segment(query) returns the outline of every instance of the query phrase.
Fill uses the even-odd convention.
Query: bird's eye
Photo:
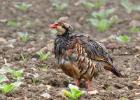
[[[66,29],[65,28],[67,27],[63,24],[61,24],[62,28]]]

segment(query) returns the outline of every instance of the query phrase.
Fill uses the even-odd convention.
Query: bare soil
[[[104,8],[109,8],[113,7],[117,9],[115,13],[122,21],[122,23],[117,24],[110,28],[107,32],[101,33],[97,31],[97,29],[90,25],[87,21],[93,11],[97,11],[94,9],[87,9],[81,4],[77,5],[81,0],[69,0],[69,6],[63,11],[59,11],[54,8],[52,4],[51,0],[0,0],[0,68],[5,64],[4,59],[6,59],[7,63],[11,64],[11,67],[17,67],[25,69],[24,74],[24,82],[19,89],[12,93],[6,94],[0,94],[0,100],[66,100],[60,91],[67,88],[67,83],[73,83],[73,79],[64,74],[59,67],[55,64],[56,60],[54,57],[54,54],[52,54],[49,60],[41,62],[36,55],[37,51],[45,47],[50,50],[52,47],[52,43],[56,35],[51,33],[48,27],[50,23],[55,22],[53,21],[62,16],[69,16],[71,24],[75,27],[75,32],[80,32],[91,35],[94,40],[102,41],[109,50],[110,53],[113,57],[114,63],[117,67],[126,77],[124,78],[119,78],[114,75],[110,72],[104,71],[95,79],[93,79],[94,89],[96,89],[99,93],[92,96],[88,95],[85,95],[80,98],[80,100],[127,100],[126,97],[129,100],[136,100],[140,99],[140,33],[130,33],[131,23],[134,21],[140,23],[140,12],[132,12],[131,14],[127,14],[124,8],[120,4],[120,0],[110,0]],[[127,34],[131,37],[131,41],[128,43],[121,43],[116,40],[112,36],[123,33]],[[23,1],[32,5],[29,10],[25,12],[21,11],[13,6],[18,2],[23,2]],[[19,40],[18,32],[28,32],[30,36],[30,39],[26,44]],[[23,24],[18,27],[11,27],[6,24],[8,20],[12,20],[10,19],[17,20]],[[51,98],[45,98],[40,95],[47,91],[51,96]],[[22,54],[28,59],[23,64],[21,55]],[[140,0],[130,0],[136,4],[140,4]],[[34,24],[28,24],[28,22],[32,23]]]

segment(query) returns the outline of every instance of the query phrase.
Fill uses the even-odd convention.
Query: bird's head
[[[55,29],[58,31],[57,34],[57,35],[61,35],[68,34],[72,31],[73,31],[73,27],[68,23],[68,17],[62,17],[58,19],[58,21],[50,25],[50,28]]]

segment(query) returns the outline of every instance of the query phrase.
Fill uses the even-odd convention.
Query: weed
[[[136,33],[140,32],[140,28],[139,28],[135,26],[133,26],[130,30],[131,33]]]
[[[140,11],[140,5],[135,5],[131,2],[128,0],[121,0],[121,4],[126,10],[128,14],[129,12],[129,14],[133,11]]]
[[[20,86],[22,82],[18,81],[17,82],[4,84],[0,85],[0,89],[2,92],[2,93],[6,94],[12,92]]]
[[[3,81],[8,81],[8,78],[4,75],[0,75],[0,83],[5,82]]]
[[[20,55],[22,60],[22,64],[26,63],[27,61],[27,57],[21,53]]]
[[[108,0],[99,0],[96,2],[91,2],[87,1],[83,2],[83,6],[86,8],[91,9],[93,8],[98,9],[106,4]]]
[[[15,5],[15,7],[22,11],[26,11],[33,5],[29,4],[28,4],[24,2],[20,3],[19,3]]]
[[[130,100],[126,97],[123,97],[119,100]]]
[[[68,85],[70,86],[68,86],[70,90],[71,91],[65,90],[63,90],[63,94],[72,100],[78,100],[78,98],[80,98],[84,93],[84,91],[79,90],[79,88],[78,87],[71,84]]]
[[[68,6],[68,2],[69,4],[68,0],[52,0],[52,6],[54,6],[56,10],[61,11],[65,10]]]
[[[41,50],[37,52],[37,55],[39,55],[39,59],[42,61],[45,61],[46,60],[50,57],[51,53],[49,52],[46,53],[42,50]]]
[[[94,3],[88,1],[84,1],[86,2],[83,2],[83,6],[86,8],[91,9],[95,7]]]
[[[12,76],[12,77],[17,80],[19,80],[23,79],[23,71],[25,70],[22,69],[18,70],[14,70],[14,69],[10,72]]]
[[[112,25],[118,23],[119,21],[119,19],[117,15],[112,16],[110,19],[108,18],[110,14],[111,14],[116,10],[112,8],[113,9],[108,9],[104,11],[97,12],[93,12],[92,14],[92,18],[89,18],[87,21],[91,23],[91,25],[96,26],[94,27],[98,27],[97,28],[100,32],[104,32],[108,30]]]
[[[127,35],[123,34],[124,35],[120,35],[115,38],[118,40],[118,41],[126,43],[130,41],[131,38]]]
[[[22,84],[21,79],[23,79],[23,70],[22,69],[20,70],[11,69],[10,67],[6,66],[5,66],[1,68],[0,71],[1,72],[2,70],[3,74],[2,72],[0,76],[0,91],[4,94],[6,94],[12,92],[16,89]],[[8,78],[7,78],[5,74],[7,73],[11,73],[13,79],[15,79],[15,82],[12,82],[10,83]]]
[[[14,27],[19,27],[21,24],[16,20],[8,20],[7,22],[7,26]]]
[[[27,42],[29,40],[29,36],[28,32],[19,32],[20,40],[23,42]]]
[[[95,8],[97,9],[103,6],[107,3],[108,0],[97,0],[99,1],[95,2]]]
[[[0,86],[0,88],[3,94],[4,92],[4,94],[12,92],[15,88],[15,86],[11,83],[7,84],[5,84]]]

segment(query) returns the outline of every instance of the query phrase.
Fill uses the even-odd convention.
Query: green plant
[[[23,79],[23,69],[19,70],[17,70],[13,69],[8,66],[5,66],[1,68],[0,71],[1,72],[0,79],[0,91],[5,94],[9,93],[15,90],[16,89],[22,84],[21,79]],[[13,79],[15,79],[15,82],[11,83],[13,82],[10,82],[10,79],[7,78],[5,74],[7,73],[10,73]]]
[[[90,24],[96,27],[100,32],[104,32],[108,30],[112,25],[118,23],[119,21],[119,19],[117,15],[111,16],[113,17],[108,18],[110,14],[111,14],[116,10],[112,8],[113,9],[108,9],[104,11],[97,12],[93,12],[92,15],[93,16],[86,21],[90,22]]]
[[[135,5],[131,2],[128,0],[121,0],[121,5],[126,9],[127,13],[131,13],[133,11],[140,11],[140,5]]]
[[[0,89],[2,92],[2,93],[6,94],[11,92],[15,90],[16,88],[20,86],[22,82],[18,81],[17,82],[4,84],[0,85]]]
[[[126,97],[121,97],[121,99],[119,100],[130,100]]]
[[[11,82],[10,84],[5,84],[1,86],[0,87],[0,88],[3,94],[4,93],[5,94],[11,92],[15,89],[15,84],[14,86]]]
[[[19,3],[15,5],[15,7],[22,11],[26,11],[33,5],[29,4],[28,4],[24,2],[20,3]]]
[[[131,38],[127,35],[123,34],[124,35],[120,35],[116,37],[117,40],[121,42],[125,42],[123,43],[129,42]]]
[[[29,36],[28,32],[19,32],[20,40],[23,42],[27,42],[29,40]]]
[[[97,9],[103,6],[107,3],[108,0],[97,0],[99,1],[95,2],[95,8]]]
[[[23,64],[27,62],[27,57],[23,54],[21,52],[20,56],[21,54],[22,64]]]
[[[102,19],[107,18],[110,14],[114,13],[115,9],[113,8],[109,9],[107,9],[103,11],[95,12],[92,13],[92,16],[95,18]]]
[[[19,80],[23,79],[23,72],[24,70],[23,69],[17,70],[13,69],[10,73],[11,73],[12,77],[13,78],[17,80]]]
[[[70,90],[71,91],[65,90],[63,90],[63,94],[72,100],[78,100],[78,98],[82,96],[84,93],[84,91],[79,90],[79,88],[78,87],[71,84],[68,85],[70,86],[68,86]]]
[[[16,20],[8,20],[7,22],[7,26],[14,27],[19,27],[21,24]]]
[[[97,0],[99,1],[95,2],[86,1],[82,3],[84,7],[89,8],[87,9],[92,9],[93,8],[98,9],[106,4],[108,0]]]
[[[31,78],[32,82],[34,85],[39,82],[40,82],[39,75],[36,73],[30,75],[33,76]]]
[[[5,73],[11,72],[12,69],[8,66],[7,65],[3,66],[0,70],[0,72],[3,76]]]
[[[83,6],[86,8],[91,9],[95,7],[94,3],[88,1],[84,1],[86,2],[83,2]]]
[[[8,81],[8,78],[4,75],[0,75],[0,83],[5,82],[3,81]]]
[[[136,33],[140,32],[140,28],[139,28],[135,26],[134,26],[129,30],[133,33]]]
[[[68,2],[69,4],[68,0],[52,0],[52,6],[54,6],[56,10],[62,11],[66,9],[68,6]]]
[[[46,53],[42,50],[41,50],[36,53],[39,55],[39,59],[42,61],[44,61],[48,59],[50,57],[51,53],[49,52]]]

